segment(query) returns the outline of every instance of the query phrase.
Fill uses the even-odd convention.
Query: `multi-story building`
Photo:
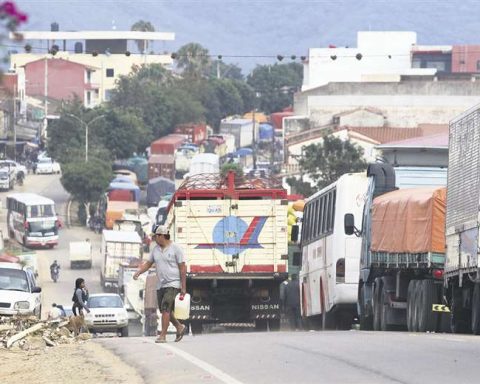
[[[56,81],[55,91],[49,84],[46,96],[43,92],[43,97],[53,96],[53,92],[57,92],[62,98],[75,93],[84,101],[86,106],[93,106],[104,101],[108,101],[117,81],[120,76],[129,74],[134,66],[155,63],[170,67],[173,61],[170,54],[157,54],[150,52],[135,53],[133,46],[136,41],[148,42],[153,41],[174,41],[174,33],[130,31],[80,31],[76,32],[56,31],[28,31],[22,33],[28,50],[23,53],[15,53],[10,55],[10,64],[11,70],[20,72],[25,68],[25,76],[27,92],[36,89],[36,93],[41,93],[42,81]],[[49,69],[55,71],[61,67],[67,70],[57,72],[54,79],[50,72],[45,76]],[[69,81],[69,76],[75,71],[75,80]],[[81,81],[80,72],[84,71],[84,81]],[[42,75],[46,80],[41,79]]]

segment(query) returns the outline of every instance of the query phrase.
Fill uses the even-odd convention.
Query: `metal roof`
[[[34,205],[52,205],[56,203],[53,200],[37,194],[31,193],[14,193],[7,195],[7,198],[13,198],[27,205],[27,206]]]

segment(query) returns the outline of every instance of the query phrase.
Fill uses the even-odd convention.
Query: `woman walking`
[[[75,290],[72,298],[73,304],[72,309],[74,316],[79,316],[77,315],[83,316],[83,310],[84,308],[88,314],[90,311],[86,304],[88,300],[88,290],[85,285],[85,280],[82,278],[77,278],[75,282]],[[78,310],[78,315],[77,313]]]

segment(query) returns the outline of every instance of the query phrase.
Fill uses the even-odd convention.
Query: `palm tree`
[[[178,51],[176,55],[177,64],[178,68],[182,69],[184,74],[189,77],[200,78],[208,74],[209,69],[211,65],[211,60],[209,54],[209,50],[197,43],[190,43],[181,47]]]
[[[154,27],[150,22],[142,20],[140,20],[136,22],[131,26],[131,31],[153,32],[155,32],[155,28]],[[136,40],[136,43],[138,48],[140,52],[145,53],[147,50],[149,45],[149,41],[147,40]]]

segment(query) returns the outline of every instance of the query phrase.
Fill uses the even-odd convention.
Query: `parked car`
[[[38,159],[36,170],[37,175],[38,174],[57,174],[61,173],[60,164],[48,157],[43,157]]]
[[[35,276],[32,270],[17,263],[0,262],[0,316],[10,316],[18,314],[25,315],[34,315],[40,318],[41,314],[41,288],[37,286]]]
[[[121,297],[117,294],[109,293],[104,293],[100,294],[91,294],[88,300],[87,305],[91,312],[85,314],[85,322],[90,332],[94,333],[115,332],[123,337],[128,337],[128,314]]]
[[[4,168],[0,168],[0,189],[5,190],[9,190],[14,188],[15,180],[15,173],[13,169],[8,167],[2,167]]]

